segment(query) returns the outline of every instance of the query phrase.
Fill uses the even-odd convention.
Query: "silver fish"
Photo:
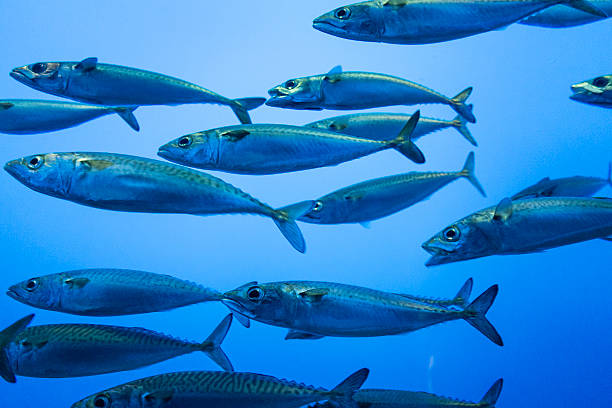
[[[319,339],[326,336],[343,337],[367,337],[392,335],[414,331],[433,325],[452,320],[463,319],[470,324],[497,345],[503,345],[501,338],[495,329],[485,317],[498,292],[497,285],[492,286],[472,302],[464,307],[452,308],[430,302],[419,301],[413,296],[383,292],[366,288],[336,283],[304,281],[288,281],[262,284],[252,282],[225,293],[223,303],[233,311],[251,319],[271,325],[290,329],[285,339]]]
[[[86,324],[58,324],[27,327],[34,315],[27,316],[0,332],[0,374],[7,382],[16,383],[16,375],[20,376],[46,378],[62,378],[88,376],[135,369],[153,364],[196,351],[204,352],[223,369],[229,371],[233,370],[231,363],[220,347],[231,325],[232,314],[224,319],[204,342],[198,343],[185,341],[143,328],[110,326]]]
[[[25,304],[43,309],[85,316],[115,316],[163,311],[202,302],[220,300],[221,293],[194,283],[170,276],[141,271],[121,269],[86,269],[69,271],[31,278],[10,287],[7,293],[10,297]]]
[[[259,175],[282,173],[335,165],[380,151],[393,148],[417,163],[423,163],[426,159],[410,138],[419,117],[418,112],[408,122],[396,137],[383,141],[354,137],[334,132],[306,127],[275,124],[260,124],[242,125],[219,128],[183,136],[176,139],[159,148],[158,155],[168,160],[193,167],[218,170],[234,173]]]
[[[312,209],[313,202],[305,202],[287,209],[274,209],[220,179],[204,173],[156,160],[127,155],[107,153],[78,152],[74,153],[52,153],[30,156],[8,162],[5,166],[5,170],[23,184],[38,192],[92,207],[119,211],[155,213],[177,213],[199,215],[207,215],[233,213],[246,213],[262,215],[271,218],[294,248],[301,252],[305,252],[305,243],[295,219]]]
[[[350,396],[367,380],[369,370],[361,369],[350,376],[331,391],[266,375],[250,373],[199,371],[168,373],[142,379],[108,389],[85,398],[73,404],[71,408],[204,408],[297,408],[318,401],[331,400],[335,402],[335,407],[346,408],[356,407]]]
[[[306,124],[305,126],[319,129],[323,129],[350,135],[363,138],[367,138],[375,140],[388,140],[396,136],[412,115],[408,114],[390,113],[360,113],[333,117]],[[454,128],[467,140],[473,145],[477,147],[477,143],[466,126],[467,122],[460,114],[452,120],[444,120],[432,118],[420,117],[411,138],[414,141],[428,134],[447,128]]]
[[[472,112],[472,106],[465,103],[472,91],[471,87],[467,88],[454,97],[450,98],[422,85],[400,78],[388,75],[377,73],[349,71],[344,73],[339,65],[326,74],[290,79],[268,91],[270,97],[265,104],[269,106],[293,109],[319,110],[323,109],[346,110],[354,110],[399,105],[432,104],[446,104],[471,123],[475,124],[476,120]]]
[[[507,26],[554,5],[561,4],[601,17],[607,17],[606,13],[585,0],[472,0],[459,2],[455,0],[372,0],[344,6],[322,15],[313,21],[313,27],[319,31],[339,37],[353,40],[399,44],[427,44],[453,40],[486,32]]]
[[[353,399],[357,404],[357,408],[494,408],[502,390],[503,383],[503,379],[500,378],[493,384],[479,402],[471,402],[437,395],[431,393],[381,389],[367,389],[359,390],[354,394]],[[335,408],[332,402],[311,404],[308,408]]]
[[[597,177],[577,176],[554,179],[546,177],[535,184],[522,190],[510,198],[514,200],[526,198],[547,197],[591,197],[607,185],[612,186],[612,163],[609,163],[608,174],[607,179]]]
[[[209,103],[225,105],[231,108],[242,123],[251,123],[248,111],[256,108],[265,102],[265,98],[230,99],[197,85],[180,79],[157,73],[124,66],[98,63],[97,58],[87,58],[79,62],[39,62],[12,69],[10,75],[18,81],[34,89],[50,94],[75,100],[81,102],[103,105],[125,105],[129,106],[152,105],[172,105]]]
[[[603,75],[596,78],[572,85],[571,88],[573,94],[569,97],[573,100],[596,106],[607,108],[612,108],[612,75]]]
[[[413,172],[373,179],[343,188],[319,198],[311,211],[299,218],[300,221],[317,224],[365,223],[388,216],[411,206],[430,197],[434,193],[448,184],[459,178],[467,178],[482,195],[487,196],[474,174],[474,155],[472,151],[468,156],[462,170],[455,172]]]
[[[136,107],[110,107],[68,102],[41,100],[9,99],[0,101],[0,133],[15,134],[33,134],[49,132],[69,128],[100,117],[111,114],[118,114],[134,130],[139,131],[139,125],[133,114]]]
[[[425,265],[431,266],[494,255],[503,255],[522,254],[539,252],[556,247],[599,238],[612,240],[612,199],[553,197],[526,199],[515,201],[505,198],[497,206],[487,208],[470,215],[452,224],[424,243],[422,247],[433,256]]]
[[[561,28],[572,27],[590,23],[606,19],[606,17],[598,16],[562,5],[555,5],[532,15],[520,21],[519,24],[552,28]],[[603,11],[610,17],[612,14],[612,0],[588,0],[591,4]]]

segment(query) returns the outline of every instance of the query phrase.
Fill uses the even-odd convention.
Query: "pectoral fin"
[[[114,164],[113,162],[108,160],[94,159],[80,159],[79,158],[78,163],[83,165],[85,166],[90,170],[96,170],[98,171],[103,170],[113,165]]]
[[[90,279],[86,278],[69,278],[64,281],[64,283],[68,284],[71,288],[83,288],[86,284],[90,282]]]
[[[513,210],[512,203],[511,199],[506,197],[496,206],[495,212],[493,216],[493,220],[501,222],[505,222],[511,217]]]
[[[4,109],[5,110],[10,108],[14,106],[14,104],[9,102],[0,102],[0,108]]]
[[[316,301],[320,301],[321,300],[323,296],[329,294],[329,290],[324,288],[318,288],[316,289],[310,289],[303,292],[299,293],[300,296],[314,302]]]
[[[98,59],[95,57],[91,57],[83,60],[76,65],[75,68],[82,71],[87,72],[95,69],[97,64]]]
[[[340,81],[340,76],[338,75],[342,73],[342,66],[338,65],[334,67],[322,78],[327,82],[331,83],[335,83]]]
[[[158,407],[162,405],[160,404],[168,403],[172,400],[173,396],[173,390],[159,390],[157,391],[143,394],[142,399],[143,397],[144,407]]]
[[[295,339],[299,339],[314,340],[323,338],[324,336],[314,334],[305,332],[303,332],[296,330],[289,330],[285,338],[285,340]]]
[[[230,130],[222,133],[219,135],[226,138],[231,142],[236,142],[242,139],[251,133],[245,130],[237,129],[235,130]]]

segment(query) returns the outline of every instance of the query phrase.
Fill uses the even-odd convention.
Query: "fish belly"
[[[84,110],[86,109],[72,110],[64,109],[24,108],[15,106],[5,112],[0,112],[0,132],[15,134],[31,134],[42,133],[69,128],[107,114],[112,113],[102,109]]]
[[[297,408],[324,398],[315,396],[309,396],[303,397],[287,395],[258,395],[254,393],[236,395],[230,392],[226,393],[175,393],[168,408],[242,408],[246,407],[253,408]]]
[[[520,21],[520,24],[553,28],[561,28],[577,26],[605,19],[603,17],[597,16],[578,10],[569,7],[565,5],[556,5],[534,14]],[[606,12],[608,15],[612,15],[612,1],[595,1],[588,2]]]

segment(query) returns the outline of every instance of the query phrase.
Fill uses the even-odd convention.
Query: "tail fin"
[[[133,113],[138,107],[137,106],[133,107],[116,107],[112,109],[135,131],[139,131],[140,129],[138,122]]]
[[[280,230],[283,235],[296,250],[302,253],[304,253],[306,249],[306,245],[302,234],[295,221],[302,216],[311,211],[315,204],[315,201],[304,201],[275,210],[274,222]]]
[[[415,129],[420,117],[420,111],[417,110],[410,118],[399,134],[398,137],[390,141],[390,147],[394,148],[411,160],[416,163],[421,164],[425,162],[425,157],[421,151],[414,143],[411,138],[414,130]]]
[[[473,91],[473,87],[468,87],[450,100],[451,104],[450,106],[460,115],[465,118],[468,122],[472,123],[476,123],[476,119],[473,114],[472,110],[474,105],[468,105],[465,103],[468,98]]]
[[[452,304],[458,306],[465,307],[468,303],[469,297],[470,297],[473,285],[473,279],[469,278],[460,289],[452,300]]]
[[[462,136],[467,140],[474,146],[478,146],[476,141],[471,134],[471,133],[467,127],[467,120],[463,116],[459,115],[452,120],[453,125]]]
[[[248,124],[252,123],[249,115],[248,111],[256,108],[262,105],[266,100],[266,98],[252,97],[254,98],[244,98],[231,100],[231,104],[229,105],[242,124]]]
[[[366,380],[369,374],[369,370],[366,368],[362,368],[351,375],[330,391],[334,395],[331,399],[341,408],[357,408],[357,403],[352,398],[354,394],[363,384]]]
[[[470,152],[467,157],[463,167],[460,172],[461,176],[466,177],[475,188],[486,198],[486,193],[477,179],[474,173],[475,165],[475,159],[474,152]]]
[[[204,352],[217,364],[224,370],[230,372],[234,371],[232,364],[227,356],[221,348],[221,345],[225,338],[228,332],[232,322],[233,314],[228,314],[201,345]]]
[[[465,311],[467,315],[464,318],[467,322],[478,330],[493,342],[499,346],[503,346],[503,341],[491,323],[486,319],[485,315],[491,306],[497,295],[498,291],[498,285],[493,285],[466,307]]]
[[[600,17],[607,18],[608,14],[598,7],[586,0],[565,0],[564,4],[572,8]]]
[[[489,408],[493,408],[496,404],[502,390],[503,383],[503,379],[501,377],[492,385],[486,393],[481,400],[478,405]]]
[[[34,314],[30,314],[14,323],[0,332],[0,376],[8,382],[11,383],[15,383],[16,379],[15,375],[11,368],[5,348],[14,340],[16,336],[28,326],[34,317]]]

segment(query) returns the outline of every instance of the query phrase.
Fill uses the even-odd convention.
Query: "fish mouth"
[[[8,173],[15,178],[20,179],[18,178],[22,175],[21,174],[18,168],[19,160],[14,160],[7,162],[4,166],[4,170]]]
[[[158,150],[157,155],[163,158],[168,159],[171,155],[170,156],[170,151],[163,147],[160,147]]]
[[[6,293],[6,295],[16,300],[21,300],[22,298],[19,294],[18,292],[11,288],[9,288]]]
[[[451,256],[452,252],[446,250],[438,247],[432,246],[428,244],[423,244],[422,248],[431,255],[432,255],[430,259],[424,264],[427,266],[434,266],[448,263],[452,262]]]
[[[30,81],[32,78],[28,75],[26,71],[21,68],[14,68],[9,74],[12,78],[20,82],[24,83]]]

